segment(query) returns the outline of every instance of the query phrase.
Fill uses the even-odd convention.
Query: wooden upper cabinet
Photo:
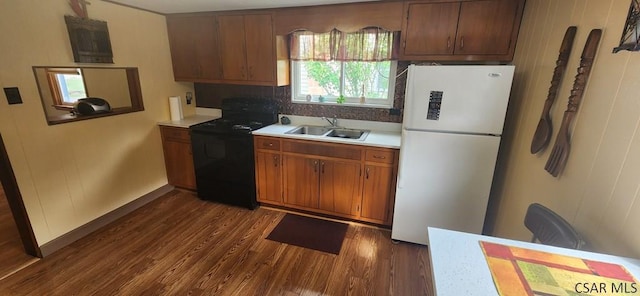
[[[245,29],[246,51],[246,61],[248,69],[248,80],[255,81],[266,81],[264,82],[274,81],[276,72],[274,68],[276,54],[274,50],[274,35],[272,25],[272,20],[271,15],[246,15],[244,21]]]
[[[507,62],[512,61],[524,6],[525,0],[481,0],[450,2],[438,2],[427,0],[405,2],[405,19],[403,25],[401,60],[465,61],[502,61]]]
[[[276,73],[278,69],[276,62],[276,57],[272,18],[271,14],[250,14],[246,15],[224,15],[218,17],[221,55],[224,80],[241,82],[245,81],[249,84],[253,83],[263,85],[280,84],[276,78]]]
[[[218,19],[221,57],[223,74],[224,80],[247,80],[247,75],[246,54],[247,48],[245,40],[245,35],[244,16],[240,15],[232,15],[228,16],[219,16]]]
[[[215,16],[169,16],[167,19],[167,26],[175,81],[201,81],[222,79],[222,69],[220,64],[218,48],[218,37]]]
[[[449,55],[453,54],[457,27],[457,23],[460,7],[460,3],[455,2],[451,3],[415,3],[409,4],[408,8],[407,25],[404,32],[405,43],[404,52],[405,55],[420,55],[425,53],[436,54]]]
[[[464,2],[461,4],[455,53],[459,55],[507,55],[513,42],[515,46],[515,37],[512,41],[512,33],[514,29],[514,25],[519,6],[520,1],[510,0],[489,0],[484,1]]]
[[[167,16],[167,23],[175,80],[182,81],[258,85],[276,85],[280,86],[289,84],[289,64],[288,49],[284,41],[286,36],[276,36],[273,27],[272,13],[251,14],[231,13],[223,13],[191,14],[179,14]]]

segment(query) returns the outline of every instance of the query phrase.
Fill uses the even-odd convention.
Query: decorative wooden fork
[[[561,125],[556,138],[555,144],[551,153],[545,166],[545,170],[556,178],[565,166],[570,152],[570,140],[569,129],[583,96],[585,88],[593,63],[598,46],[602,33],[601,29],[595,29],[590,32],[581,56],[580,65],[578,68],[566,111],[565,111]]]

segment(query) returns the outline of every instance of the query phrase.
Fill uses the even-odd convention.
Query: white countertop
[[[640,279],[640,261],[635,259],[584,251],[569,249],[513,240],[428,227],[429,248],[435,295],[498,295],[492,276],[479,241],[483,241],[524,248],[562,255],[622,265],[637,279]]]
[[[220,118],[220,116],[200,115],[191,115],[193,116],[188,116],[181,120],[175,121],[170,121],[172,120],[166,121],[158,122],[159,125],[177,127],[184,128],[188,128],[193,125],[208,121],[215,119]]]
[[[339,123],[347,128],[365,129],[371,131],[364,140],[360,140],[337,138],[322,136],[291,134],[284,133],[295,128],[300,125],[310,125],[321,126],[326,122],[322,119],[317,117],[311,117],[290,115],[286,115],[291,119],[292,124],[287,125],[275,124],[253,131],[254,135],[270,136],[295,139],[301,139],[314,141],[340,143],[347,144],[397,149],[400,148],[401,138],[401,125],[397,123],[339,119]],[[188,128],[193,125],[219,118],[222,116],[218,109],[211,109],[215,112],[202,112],[198,109],[196,115],[188,116],[181,120],[177,121],[163,121],[157,123],[160,125],[184,128]]]
[[[158,122],[159,125],[176,127],[183,128],[188,128],[193,125],[212,120],[222,117],[221,109],[196,107],[196,114],[194,115],[187,116],[181,120],[173,121],[171,120]]]
[[[299,125],[289,125],[275,124],[253,131],[253,135],[270,136],[294,139],[299,139],[315,141],[347,144],[399,149],[400,145],[401,133],[398,131],[381,131],[371,130],[368,136],[363,140],[359,140],[329,137],[325,136],[304,135],[296,134],[286,134],[284,133],[297,127]]]

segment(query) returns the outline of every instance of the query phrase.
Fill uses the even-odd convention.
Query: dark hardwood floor
[[[16,226],[2,187],[0,185],[0,279],[38,259],[27,254],[24,249]]]
[[[261,207],[254,211],[198,200],[194,193],[175,190],[100,230],[0,281],[0,295],[433,295],[427,247],[403,243],[393,244],[388,231],[354,224],[350,225],[339,256],[271,241],[264,239],[286,213]]]

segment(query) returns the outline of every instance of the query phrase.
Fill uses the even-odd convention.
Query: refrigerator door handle
[[[397,176],[397,188],[400,189],[404,187],[404,184],[402,176],[403,174],[403,169],[401,168],[405,168],[407,164],[404,162],[406,162],[405,158],[406,158],[403,154],[401,148],[399,159],[399,164]],[[408,136],[405,129],[402,130],[401,141],[401,147],[408,147],[405,145],[410,145],[409,137]]]

